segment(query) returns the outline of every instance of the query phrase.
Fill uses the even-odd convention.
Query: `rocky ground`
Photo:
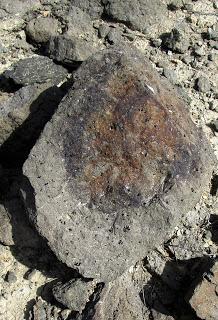
[[[205,185],[204,193],[196,206],[182,217],[175,228],[169,232],[167,240],[148,253],[145,257],[116,279],[108,283],[85,279],[77,270],[68,267],[57,259],[45,241],[30,224],[20,194],[20,186],[23,181],[23,165],[44,127],[55,112],[60,102],[74,82],[77,69],[91,55],[106,48],[114,48],[128,44],[134,48],[138,48],[163,78],[167,78],[187,103],[193,122],[204,131],[218,159],[218,59],[218,2],[214,0],[125,1],[101,0],[24,0],[0,0],[0,202],[0,319],[12,320],[117,319],[187,320],[197,319],[218,320],[218,267],[217,256],[218,234],[218,166],[214,168],[209,187]]]

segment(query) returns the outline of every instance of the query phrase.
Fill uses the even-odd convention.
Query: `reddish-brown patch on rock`
[[[187,153],[191,153],[191,146],[186,146],[188,152],[182,152],[185,142],[184,136],[179,132],[171,111],[167,106],[160,103],[156,98],[151,88],[142,85],[138,80],[131,75],[122,77],[118,76],[108,80],[107,91],[115,100],[108,105],[104,106],[99,110],[91,113],[85,129],[85,135],[89,137],[89,160],[84,168],[84,176],[86,181],[89,185],[91,194],[91,199],[96,202],[96,200],[106,196],[112,197],[113,194],[118,193],[134,194],[135,199],[134,204],[140,199],[145,204],[163,184],[163,174],[170,176],[180,174],[179,170],[178,161],[187,161]],[[152,172],[148,172],[150,167]],[[169,169],[169,164],[172,165]]]

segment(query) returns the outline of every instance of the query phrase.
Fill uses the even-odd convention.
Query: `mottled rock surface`
[[[43,90],[43,89],[36,86],[27,86],[19,90],[13,95],[2,101],[0,105],[0,144],[7,140],[7,139],[17,127],[18,127],[27,119],[31,112],[30,108],[32,103],[37,99],[40,94]]]
[[[69,9],[67,16],[65,18],[67,22],[67,30],[66,32],[68,36],[86,36],[93,33],[94,31],[91,19],[89,15],[77,7],[71,6]]]
[[[7,98],[0,102],[0,159],[1,163],[7,166],[10,163],[14,163],[14,165],[18,165],[19,161],[24,161],[28,155],[29,151],[39,135],[45,124],[51,117],[57,107],[65,92],[61,87],[53,86],[49,83],[40,84],[30,85],[23,87]]]
[[[44,43],[48,41],[49,41],[50,37],[58,34],[59,24],[58,20],[55,19],[50,17],[40,17],[33,19],[27,24],[26,29],[26,33],[31,40],[37,43]]]
[[[94,308],[92,312],[94,314],[90,318],[94,320],[108,320],[112,319],[139,320],[149,320],[149,314],[146,307],[144,306],[133,280],[134,276],[132,272],[127,272],[114,281],[106,285],[101,292],[99,301]]]
[[[5,208],[1,203],[0,205],[0,242],[4,244],[5,245],[12,245],[14,244],[12,230],[12,226],[10,222],[10,218]]]
[[[165,1],[159,0],[152,0],[154,1],[146,0],[122,0],[118,1],[114,0],[105,0],[105,11],[108,16],[116,21],[122,22],[128,25],[132,29],[141,31],[147,34],[152,34],[154,31],[154,29],[160,29],[164,24],[166,20],[167,14],[167,6]]]
[[[38,0],[28,0],[24,1],[20,0],[15,0],[11,1],[5,0],[1,0],[0,3],[0,16],[15,15],[21,15],[31,10],[36,9],[40,7],[40,1]]]
[[[204,277],[200,284],[196,287],[189,301],[190,304],[194,310],[195,310],[198,317],[205,320],[214,320],[218,319],[218,263],[217,261],[208,274],[204,275]]]
[[[71,3],[72,5],[77,7],[79,8],[90,15],[92,19],[95,19],[100,18],[101,14],[102,15],[104,8],[102,4],[104,2],[100,0],[82,0],[84,1],[78,0],[72,0]]]
[[[62,36],[51,37],[51,38],[48,45],[47,52],[48,56],[57,61],[64,64],[64,65],[73,66],[75,65],[75,62],[81,62],[85,60],[92,54],[97,50],[91,41],[87,41],[83,39],[71,36],[65,35],[60,35]]]
[[[105,282],[115,279],[137,261],[145,256],[149,249],[162,242],[184,213],[194,206],[207,186],[213,169],[214,159],[203,133],[194,125],[184,104],[167,82],[162,81],[146,59],[137,50],[128,47],[121,49],[103,51],[88,59],[76,73],[74,86],[63,100],[52,120],[47,124],[43,133],[31,153],[23,168],[24,175],[28,176],[29,184],[23,184],[22,191],[30,217],[38,230],[47,239],[49,244],[58,257],[68,265],[79,270],[83,276]]]
[[[68,310],[62,310],[44,301],[41,298],[37,298],[37,299],[33,307],[33,310],[30,314],[28,318],[28,320],[65,320],[69,319],[70,313],[70,311]]]
[[[25,85],[39,84],[42,83],[49,82],[52,84],[57,84],[64,80],[68,74],[67,70],[63,67],[54,63],[52,60],[47,57],[41,56],[36,56],[21,60],[14,65],[11,70],[7,70],[4,75],[7,79],[11,79],[15,84],[24,86]]]
[[[96,286],[96,282],[94,281],[85,282],[84,280],[80,279],[75,279],[65,283],[57,283],[53,289],[53,293],[56,300],[69,309],[75,311],[82,312],[89,301],[90,297],[93,293]]]

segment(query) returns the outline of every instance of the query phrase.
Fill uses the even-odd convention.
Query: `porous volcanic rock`
[[[173,88],[165,81],[161,80],[150,64],[138,50],[128,47],[100,51],[88,59],[76,73],[73,87],[62,101],[56,113],[47,125],[24,165],[23,171],[28,180],[22,187],[23,196],[31,219],[40,233],[47,238],[49,245],[59,258],[69,266],[78,269],[83,276],[105,282],[113,280],[120,275],[138,260],[144,257],[149,250],[163,241],[184,213],[194,206],[207,186],[212,172],[215,161],[208,143],[200,129],[191,121],[188,110]]]
[[[68,73],[66,69],[63,67],[54,63],[52,60],[47,57],[41,56],[36,56],[28,58],[19,61],[12,66],[11,70],[6,70],[4,73],[5,78],[12,80],[15,84],[23,86],[28,85],[37,84],[48,82],[52,84],[57,84],[61,82],[66,78]]]

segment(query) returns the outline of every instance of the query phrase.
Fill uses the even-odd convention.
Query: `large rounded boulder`
[[[83,276],[105,282],[115,279],[137,261],[143,258],[150,249],[163,242],[184,214],[195,205],[208,185],[214,165],[214,158],[207,141],[200,129],[195,126],[184,103],[179,97],[175,89],[161,79],[141,53],[133,48],[126,47],[121,49],[110,49],[99,52],[87,60],[75,74],[74,85],[62,101],[56,113],[46,126],[40,138],[32,150],[23,168],[25,177],[22,191],[30,218],[42,236],[46,238],[50,246],[57,256],[70,267],[78,269]]]

